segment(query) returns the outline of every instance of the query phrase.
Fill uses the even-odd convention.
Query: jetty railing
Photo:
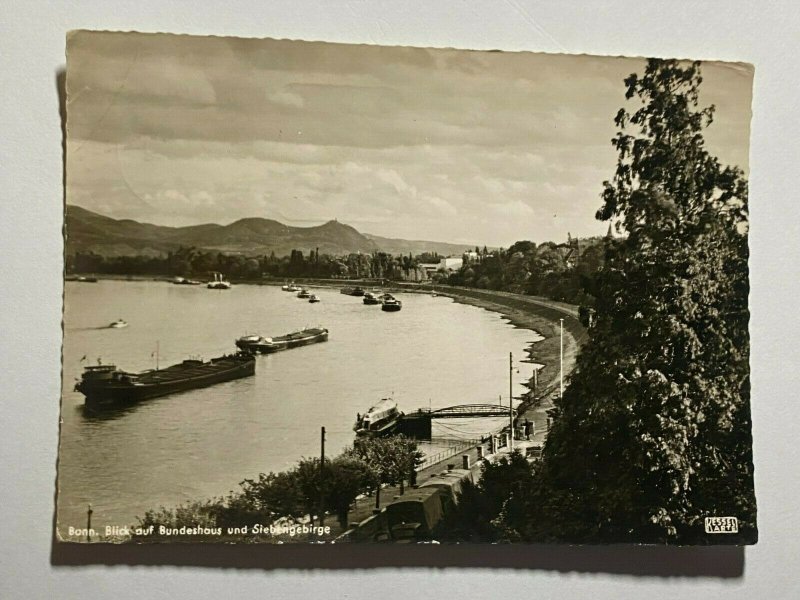
[[[436,464],[456,455],[468,449],[473,447],[482,442],[481,438],[470,439],[460,440],[456,442],[451,442],[451,446],[432,455],[426,455],[417,470],[420,471],[432,465]]]

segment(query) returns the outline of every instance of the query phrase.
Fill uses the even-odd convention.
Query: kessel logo
[[[738,533],[738,519],[735,517],[705,517],[705,532],[710,534],[725,533]]]

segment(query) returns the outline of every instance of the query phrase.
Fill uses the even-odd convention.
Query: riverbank
[[[579,321],[577,307],[547,299],[496,291],[437,286],[435,293],[453,298],[457,302],[468,304],[499,313],[516,327],[532,330],[544,338],[531,341],[527,348],[525,361],[543,365],[538,371],[538,378],[532,378],[527,385],[530,391],[523,395],[518,417],[541,420],[541,415],[533,409],[538,405],[552,406],[551,397],[560,387],[560,362],[561,342],[560,319],[564,322],[563,336],[564,350],[563,366],[565,382],[574,368],[578,352],[587,335],[586,331]]]

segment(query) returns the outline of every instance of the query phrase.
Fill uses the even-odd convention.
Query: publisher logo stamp
[[[738,533],[738,519],[735,517],[705,517],[705,532],[710,534],[731,533]]]

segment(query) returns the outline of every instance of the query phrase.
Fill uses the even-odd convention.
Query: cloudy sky
[[[613,115],[625,104],[623,79],[632,72],[643,72],[643,59],[409,48],[186,36],[78,32],[68,37],[68,90],[67,201],[106,215],[166,225],[229,223],[243,217],[259,216],[298,226],[316,225],[335,218],[365,232],[384,236],[506,246],[520,239],[543,241],[604,233],[608,226],[594,220],[603,180],[612,177],[616,156],[609,142],[614,134]],[[752,71],[741,65],[705,63],[701,102],[717,106],[716,120],[706,134],[709,148],[725,162],[747,169]]]

